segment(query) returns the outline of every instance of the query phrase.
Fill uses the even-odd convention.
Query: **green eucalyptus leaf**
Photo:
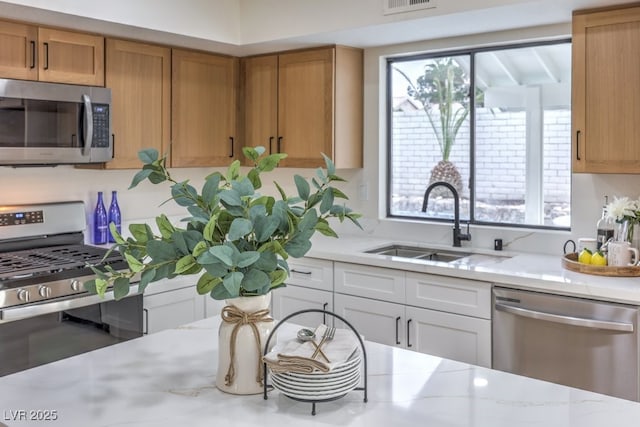
[[[183,231],[177,230],[171,235],[171,239],[173,242],[174,247],[178,253],[182,256],[191,253],[184,238]]]
[[[324,159],[328,175],[334,175],[336,171],[336,169],[333,161],[328,156],[323,153],[321,153],[321,154]]]
[[[144,266],[142,262],[134,257],[130,254],[129,253],[125,253],[124,255],[130,270],[137,273],[138,272],[142,271],[142,270]]]
[[[147,253],[153,260],[156,263],[173,260],[176,258],[176,251],[173,245],[167,242],[154,240],[149,240],[146,244]]]
[[[247,177],[251,183],[254,189],[258,189],[262,187],[262,181],[261,183],[260,173],[258,169],[254,168],[255,169],[252,169],[248,172]]]
[[[176,274],[180,274],[184,273],[188,271],[194,267],[195,264],[197,266],[196,259],[190,254],[184,256],[177,261],[176,266],[174,272]]]
[[[88,292],[92,294],[97,294],[96,279],[91,279],[91,280],[84,282],[83,285],[84,289]]]
[[[275,153],[264,157],[260,159],[257,166],[260,171],[265,172],[269,172],[275,169],[278,165],[280,161],[288,156],[284,153]]]
[[[229,273],[223,279],[223,285],[231,295],[235,296],[239,296],[241,284],[244,277],[244,274],[240,272],[235,271]]]
[[[244,157],[255,162],[257,161],[260,155],[257,150],[253,147],[242,147],[242,150]]]
[[[137,242],[144,243],[153,238],[153,235],[150,228],[147,224],[132,224],[128,227],[130,232]]]
[[[254,194],[255,192],[254,188],[250,180],[246,177],[242,177],[237,180],[232,181],[231,186],[232,184],[232,189],[236,191],[240,197],[250,196]]]
[[[338,189],[334,187],[330,187],[329,189],[332,193],[335,199],[336,198],[348,200],[349,199],[347,195]]]
[[[148,177],[149,181],[154,184],[158,184],[163,182],[167,180],[167,176],[162,172],[154,170]]]
[[[156,273],[152,281],[157,281],[166,278],[171,278],[175,277],[174,273],[175,267],[175,263],[171,262],[157,266]]]
[[[115,243],[120,244],[124,244],[125,242],[121,235],[118,231],[115,223],[111,222],[109,225],[109,229],[114,239]]]
[[[283,188],[276,182],[274,182],[274,184],[280,195],[282,200],[286,201],[287,199],[286,193],[285,192]]]
[[[288,214],[287,215],[288,209],[286,202],[282,200],[279,200],[274,203],[272,210],[272,217],[278,221],[278,228],[281,232],[286,233],[289,231]]]
[[[217,284],[213,289],[210,294],[210,295],[213,299],[220,300],[224,300],[232,298],[239,296],[240,295],[233,295],[230,293],[228,291],[222,284]]]
[[[196,285],[196,289],[199,295],[204,295],[210,293],[214,288],[218,284],[223,280],[218,277],[213,277],[207,273],[203,273],[205,274],[201,275]]]
[[[148,285],[154,278],[156,274],[156,270],[154,269],[149,269],[142,272],[139,284],[138,285],[138,292],[143,293],[146,288]]]
[[[238,268],[245,268],[250,266],[260,259],[260,253],[256,251],[248,251],[244,252],[240,252],[238,260],[236,264]]]
[[[119,277],[115,279],[113,289],[115,300],[119,300],[123,298],[128,295],[130,288],[130,279],[126,277]]]
[[[330,181],[336,181],[341,182],[345,182],[347,181],[343,178],[339,176],[335,175],[328,175],[329,182]]]
[[[191,221],[195,221],[200,223],[205,224],[208,222],[210,214],[201,207],[196,205],[192,205],[188,207],[187,208],[188,212],[192,215]]]
[[[240,169],[240,161],[238,160],[234,160],[229,166],[227,170],[226,178],[228,182],[230,182],[238,178]]]
[[[213,175],[208,176],[202,189],[202,199],[206,202],[209,207],[214,207],[217,203],[216,197],[219,191],[220,175],[216,174],[211,174]]]
[[[275,253],[270,251],[262,251],[264,252],[259,252],[260,256],[257,262],[254,263],[253,267],[259,269],[263,271],[268,272],[275,270],[277,266],[277,257]]]
[[[203,239],[202,233],[196,230],[190,229],[183,233],[184,240],[187,246],[187,250],[190,252],[193,252],[197,245],[201,243]]]
[[[234,241],[239,239],[245,236],[251,232],[253,228],[253,224],[250,220],[243,218],[235,218],[232,223],[228,233],[228,237],[230,241]]]
[[[264,272],[257,269],[251,269],[245,273],[241,283],[241,287],[247,291],[251,292],[259,290],[271,283],[270,276]]]
[[[333,205],[334,201],[334,195],[332,191],[325,191],[322,196],[322,198],[320,206],[320,212],[323,214],[329,211]]]
[[[233,189],[226,189],[219,192],[220,199],[230,206],[242,206],[242,201],[238,192]]]
[[[287,272],[284,270],[276,270],[268,274],[270,279],[271,284],[270,287],[273,288],[284,283],[288,276]]]
[[[156,218],[156,223],[159,230],[163,238],[167,239],[171,238],[171,237],[175,230],[175,228],[168,219],[166,215],[162,214]]]
[[[128,188],[129,189],[135,188],[138,184],[148,178],[153,172],[153,170],[149,169],[143,169],[136,173],[133,178],[131,183]]]
[[[159,153],[157,149],[153,148],[148,148],[146,149],[140,150],[138,153],[138,157],[142,163],[147,164],[151,164],[159,159]]]
[[[305,201],[309,198],[310,192],[310,188],[309,184],[306,179],[301,176],[296,174],[295,176],[294,174],[294,180],[297,190],[298,194],[301,199]]]
[[[214,246],[209,249],[209,252],[220,261],[230,267],[234,265],[232,259],[234,251],[228,246],[221,245],[219,246]]]
[[[320,221],[316,224],[315,229],[323,235],[331,237],[338,237],[338,236],[335,232],[329,225],[326,221]]]
[[[273,216],[257,216],[254,221],[254,228],[255,236],[256,240],[260,243],[267,241],[277,231],[279,224],[279,219]]]
[[[301,231],[305,231],[314,229],[318,221],[317,211],[313,210],[308,210],[304,215],[301,221],[299,222],[298,226]]]
[[[230,268],[221,262],[214,263],[208,264],[203,265],[203,267],[207,273],[214,277],[225,277],[229,272]]]
[[[289,255],[295,258],[299,258],[304,256],[311,248],[311,243],[308,237],[302,233],[298,233],[288,242],[284,246],[284,248]]]
[[[215,242],[215,234],[217,222],[217,216],[212,216],[209,220],[205,227],[203,231],[203,238],[208,241],[211,242]]]

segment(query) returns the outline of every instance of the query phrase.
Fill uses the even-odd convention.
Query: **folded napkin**
[[[326,340],[322,346],[322,350],[331,362],[327,362],[319,353],[315,359],[310,359],[316,348],[311,341],[302,342],[296,338],[286,341],[282,346],[278,345],[262,358],[272,372],[277,373],[291,372],[298,373],[311,373],[315,371],[328,372],[349,360],[359,347],[359,342],[355,334],[349,329],[336,329],[335,335],[332,340]],[[315,331],[315,343],[319,344],[327,325],[321,324]]]

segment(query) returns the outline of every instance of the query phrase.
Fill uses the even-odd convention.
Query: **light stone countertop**
[[[640,277],[607,277],[573,272],[563,268],[561,257],[548,255],[459,248],[412,241],[405,239],[393,239],[373,237],[362,235],[341,235],[338,239],[322,236],[314,236],[312,248],[306,256],[334,261],[367,265],[458,277],[490,282],[513,288],[530,290],[609,301],[640,305]],[[449,250],[473,251],[474,255],[452,263],[446,263],[364,253],[370,249],[382,247],[393,243]]]
[[[317,404],[317,415],[311,416],[311,404],[292,400],[272,390],[265,401],[262,395],[236,396],[223,393],[214,387],[217,364],[217,331],[219,319],[214,317],[0,378],[0,426],[128,427],[271,426],[442,426],[509,427],[525,425],[531,427],[591,427],[635,425],[640,417],[640,404],[624,400],[374,343],[366,343],[369,362],[369,402],[364,404],[362,391],[353,391],[340,400]],[[52,414],[58,419],[47,421],[29,420],[30,416]],[[282,339],[290,337],[292,325],[286,325],[278,331]],[[23,415],[27,420],[15,420]]]

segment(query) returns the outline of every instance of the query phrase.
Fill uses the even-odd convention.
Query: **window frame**
[[[472,95],[469,100],[470,113],[469,118],[469,130],[470,134],[469,147],[469,199],[469,219],[462,221],[474,225],[523,229],[562,231],[571,231],[571,224],[567,227],[559,226],[482,221],[475,219],[476,187],[475,177],[476,173],[475,156],[476,152],[475,148],[476,138],[475,127],[476,123],[475,98],[476,85],[475,80],[475,54],[503,50],[553,45],[564,44],[572,44],[572,38],[563,37],[558,39],[516,43],[509,43],[461,49],[454,49],[405,55],[398,55],[387,57],[385,65],[386,93],[385,99],[386,105],[386,157],[385,204],[386,218],[391,219],[417,220],[422,222],[453,223],[453,219],[433,217],[402,215],[392,214],[391,210],[392,196],[393,142],[393,108],[392,65],[396,63],[468,55],[469,61],[470,84],[469,90]],[[570,179],[570,195],[573,194],[572,181]],[[571,195],[569,200],[571,204]]]

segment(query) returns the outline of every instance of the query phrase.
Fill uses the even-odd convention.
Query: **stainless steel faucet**
[[[464,240],[471,241],[471,236],[469,232],[469,223],[467,222],[467,233],[461,233],[460,226],[460,208],[459,195],[455,188],[449,183],[442,181],[437,181],[428,186],[425,192],[422,207],[422,212],[426,212],[427,208],[429,195],[433,189],[438,186],[443,186],[449,189],[452,193],[454,197],[454,217],[453,240],[453,247],[461,247],[461,241]]]

